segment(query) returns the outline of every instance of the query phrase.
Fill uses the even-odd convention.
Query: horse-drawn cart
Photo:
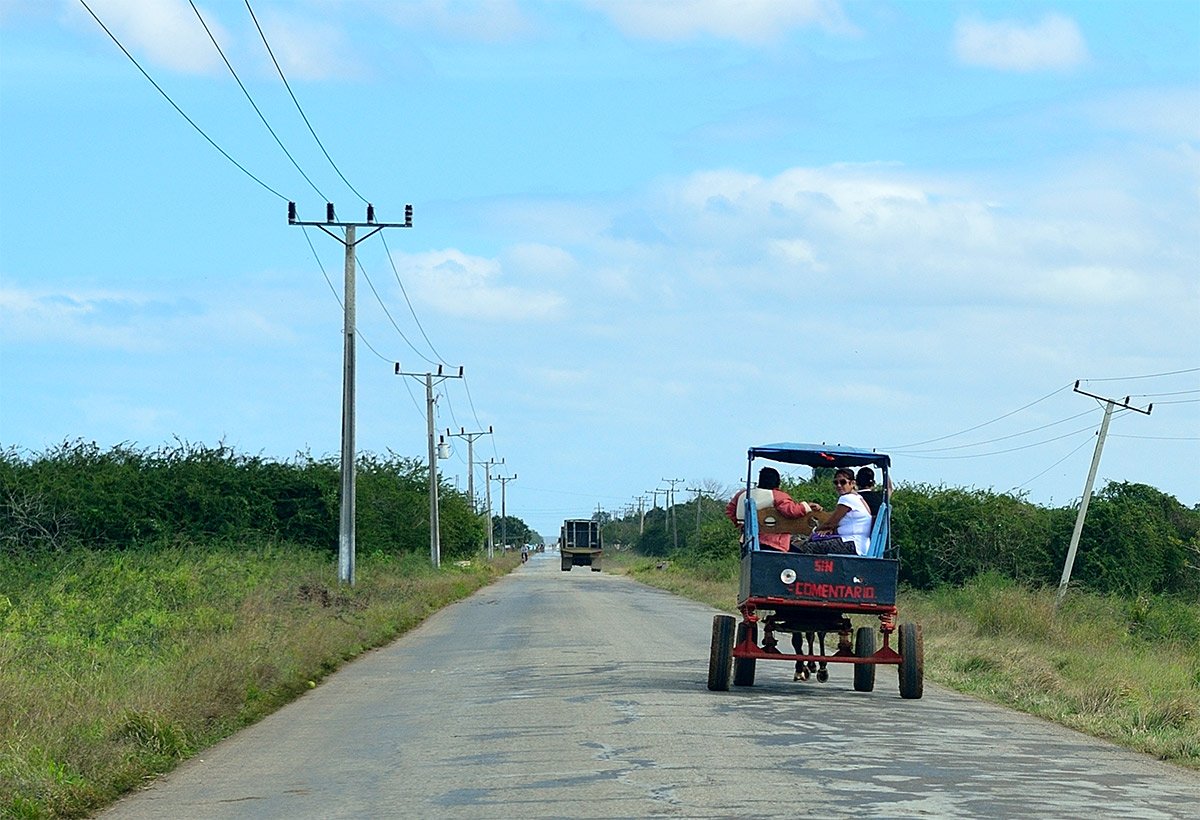
[[[923,642],[919,624],[897,622],[896,594],[899,562],[890,542],[890,459],[886,454],[850,448],[783,443],[750,448],[748,466],[738,603],[741,619],[722,614],[714,617],[707,684],[710,690],[728,691],[729,685],[752,686],[758,660],[787,661],[796,663],[796,680],[807,680],[811,672],[819,683],[828,681],[828,663],[853,664],[853,689],[864,692],[873,691],[877,665],[897,665],[900,696],[919,699],[923,692]],[[766,530],[802,532],[814,522],[797,519],[794,527],[770,510],[756,510],[750,491],[755,459],[813,467],[852,468],[867,466],[882,469],[881,500],[873,519],[869,547],[865,555],[821,554],[816,540],[797,553],[760,548],[759,535]],[[783,632],[808,640],[808,651],[800,652],[801,641],[794,641],[795,654],[780,652],[775,634]],[[852,615],[877,617],[879,626],[852,626]],[[836,633],[839,641],[834,654],[825,654],[825,636]]]

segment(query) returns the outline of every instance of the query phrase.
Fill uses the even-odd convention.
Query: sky
[[[412,228],[387,228],[357,245],[357,449],[426,459],[425,384],[395,371],[465,373],[437,384],[436,430],[476,432],[475,461],[494,459],[493,504],[551,536],[563,519],[624,510],[673,481],[680,503],[702,488],[730,492],[745,478],[747,447],[781,441],[840,444],[889,452],[896,482],[1008,492],[1040,504],[1073,505],[1083,492],[1105,406],[1095,395],[1153,411],[1114,410],[1096,480],[1149,483],[1192,507],[1200,491],[1200,3],[1187,2],[838,2],[834,0],[322,0],[0,0],[0,446],[32,454],[68,440],[155,448],[183,441],[282,460],[341,452],[344,249],[339,234],[287,223],[289,200],[301,220],[366,221],[367,201],[381,222],[400,223],[412,204]],[[460,435],[438,469],[465,491],[468,447]]]

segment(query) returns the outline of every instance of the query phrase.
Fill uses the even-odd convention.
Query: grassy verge
[[[1056,613],[1053,590],[1033,590],[989,575],[963,588],[924,593],[903,589],[898,603],[901,620],[921,623],[925,641],[925,670],[927,678],[959,691],[1033,714],[1180,765],[1200,770],[1200,604],[1165,598],[1130,600],[1074,592]],[[736,568],[686,566],[634,558],[610,566],[645,583],[734,613],[737,589]]]
[[[68,552],[40,558],[0,559],[0,817],[81,817],[284,704],[359,653],[393,639],[437,609],[467,595],[512,568],[519,559],[508,557],[433,570],[422,556],[359,555],[353,589],[337,585],[335,559],[328,554],[261,544],[170,548],[141,552]]]

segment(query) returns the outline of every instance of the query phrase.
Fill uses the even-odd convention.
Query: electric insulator
[[[372,204],[367,204],[367,215],[366,219],[368,223],[373,223],[375,220],[375,216],[374,209]]]
[[[334,206],[332,203],[326,203],[327,222],[331,223],[335,221]]]
[[[413,208],[411,204],[407,204],[405,207],[405,225],[411,227],[413,215]]]
[[[289,223],[293,223],[297,221],[297,217],[296,206],[295,202],[288,202],[288,219]]]

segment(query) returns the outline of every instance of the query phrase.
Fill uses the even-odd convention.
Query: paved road
[[[835,666],[829,684],[793,683],[788,663],[760,663],[756,686],[718,694],[706,690],[706,672],[712,610],[606,573],[560,572],[557,554],[545,554],[463,602],[443,610],[400,640],[355,662],[294,703],[196,758],[103,815],[107,818],[514,818],[783,817],[1076,818],[1102,813],[1107,818],[1195,818],[1200,816],[1200,776],[1065,729],[932,686],[918,702],[899,699],[893,671],[880,667],[875,693],[852,692],[849,666]]]

